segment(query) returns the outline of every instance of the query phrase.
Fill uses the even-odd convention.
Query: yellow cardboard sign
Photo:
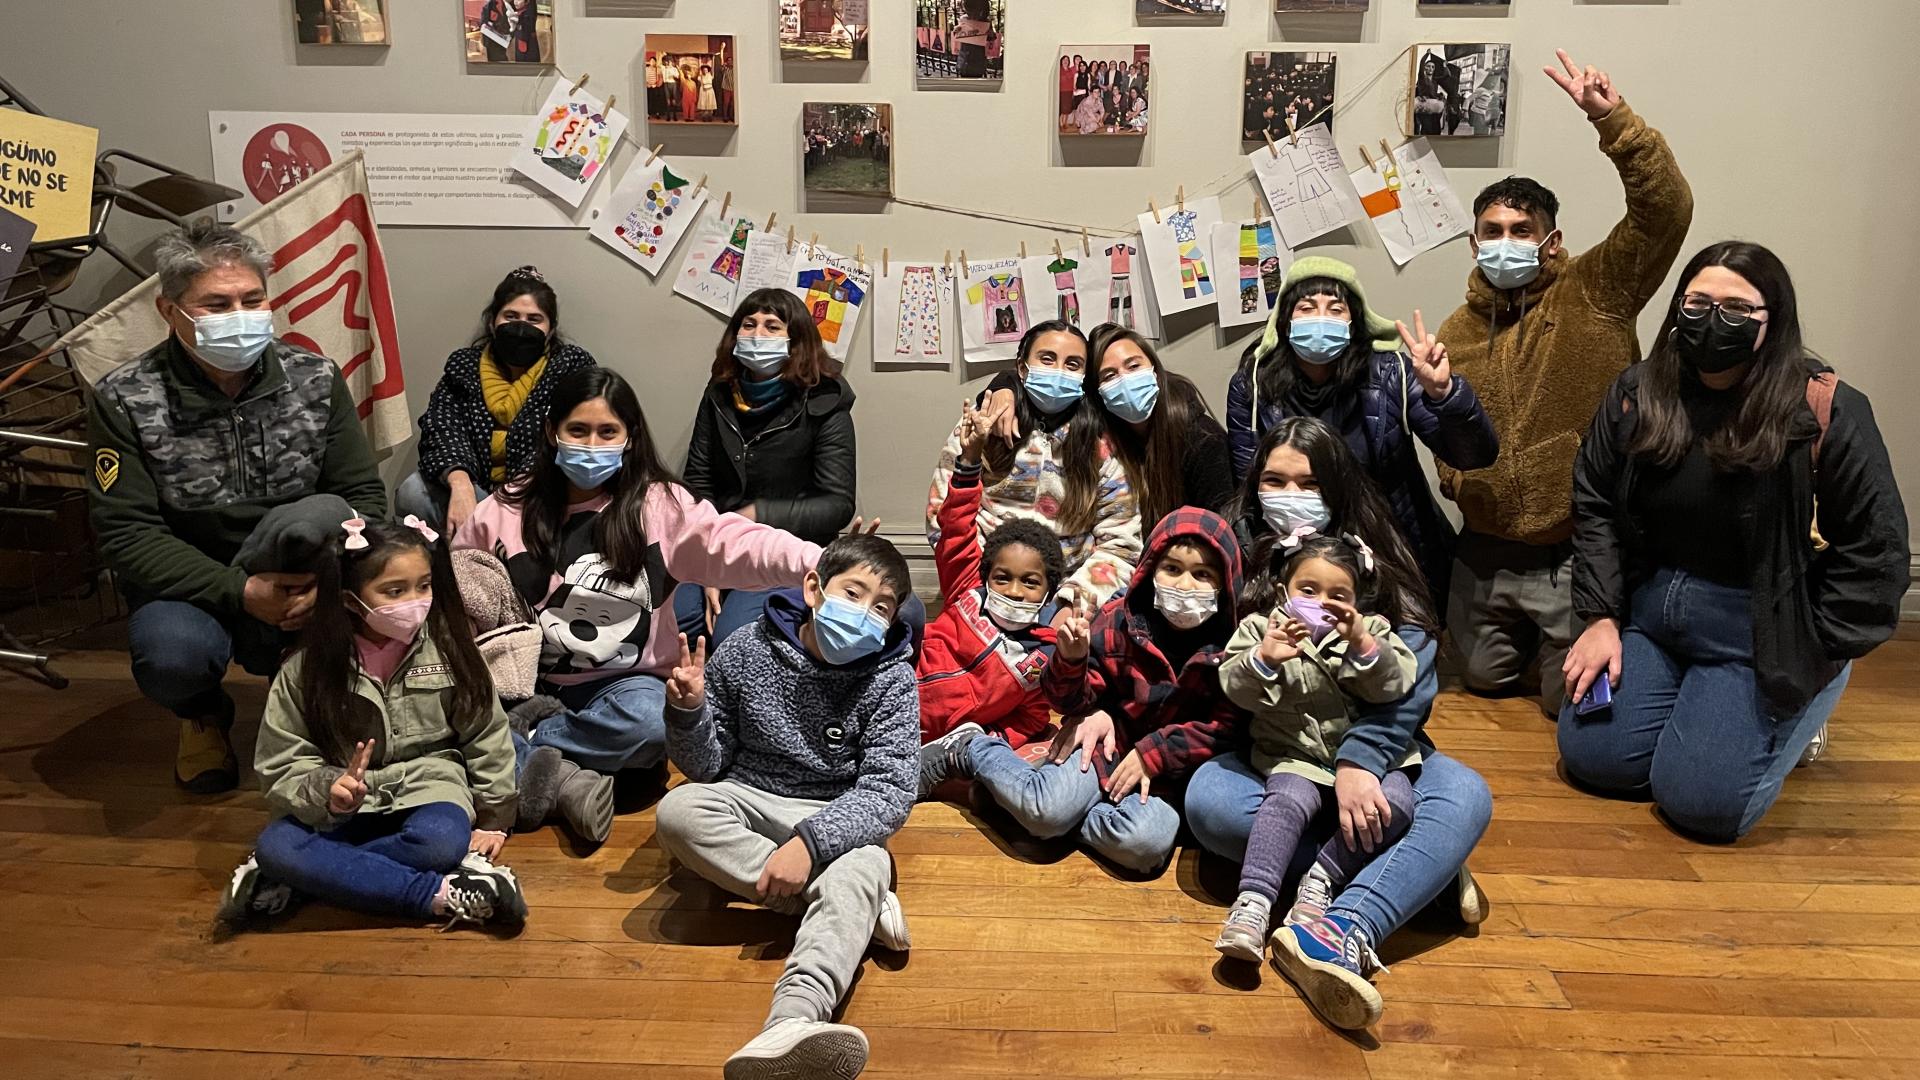
[[[67,239],[87,235],[90,230],[90,209],[98,129],[11,109],[0,109],[0,207],[36,223],[35,242]]]

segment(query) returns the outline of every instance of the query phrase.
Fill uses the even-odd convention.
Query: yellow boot
[[[215,794],[235,789],[238,779],[238,763],[229,738],[227,727],[210,721],[181,719],[176,760],[176,782],[187,791],[197,794]]]

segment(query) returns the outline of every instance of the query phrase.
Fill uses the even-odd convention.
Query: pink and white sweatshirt
[[[453,539],[453,548],[488,551],[505,564],[516,589],[534,610],[544,638],[540,666],[542,679],[558,685],[583,684],[641,672],[665,679],[678,657],[678,634],[671,593],[681,582],[724,589],[758,590],[797,587],[818,562],[822,549],[782,531],[717,509],[675,484],[657,484],[646,495],[644,530],[649,543],[643,571],[634,583],[618,582],[594,546],[594,524],[610,501],[605,495],[570,506],[558,540],[554,569],[545,572],[525,550],[520,508],[504,504],[496,494],[481,502]]]

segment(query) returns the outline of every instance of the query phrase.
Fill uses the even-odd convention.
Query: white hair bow
[[[369,547],[369,542],[363,534],[367,524],[364,519],[357,515],[341,523],[346,535],[343,545],[343,549],[348,551],[363,550]]]

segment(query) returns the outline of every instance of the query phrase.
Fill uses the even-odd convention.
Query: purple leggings
[[[1309,823],[1331,802],[1332,789],[1296,774],[1278,771],[1267,779],[1264,797],[1256,813],[1247,845],[1239,889],[1277,901],[1285,872]],[[1346,847],[1337,830],[1318,851],[1315,861],[1324,868],[1336,890],[1380,853],[1401,838],[1411,825],[1414,803],[1411,779],[1404,769],[1394,769],[1380,779],[1382,791],[1391,808],[1391,820],[1385,825],[1383,841],[1372,853]]]

